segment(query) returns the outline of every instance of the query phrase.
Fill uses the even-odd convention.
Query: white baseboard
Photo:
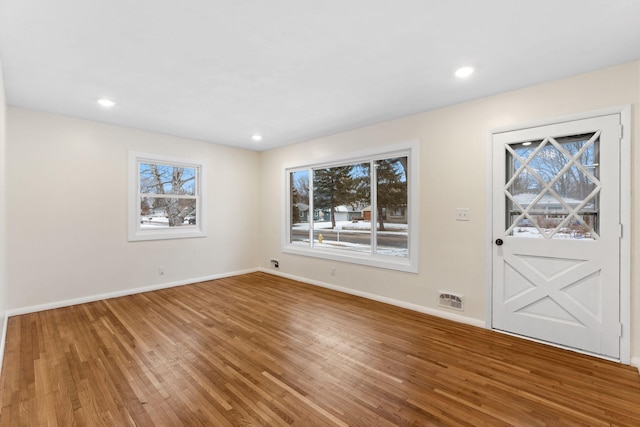
[[[392,305],[450,320],[482,328],[485,328],[485,322],[480,320],[441,310],[436,309],[386,297],[370,293],[330,284],[302,277],[280,272],[272,269],[263,268],[259,268],[258,271],[290,279],[309,284],[341,292]]]
[[[630,361],[630,364],[638,369],[640,375],[640,357],[632,357]]]
[[[258,271],[260,269],[248,269],[245,270],[219,274],[209,276],[194,278],[171,282],[124,290],[101,294],[60,301],[44,304],[13,309],[7,310],[7,317],[69,306],[102,300],[157,290],[207,281],[251,273]]]

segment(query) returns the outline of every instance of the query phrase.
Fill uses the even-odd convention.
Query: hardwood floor
[[[545,425],[640,426],[640,376],[634,368],[601,360],[262,273],[251,274],[14,317],[10,319],[0,391],[2,400],[0,426],[97,426],[101,425],[176,426],[237,426],[242,425],[295,426],[436,426],[457,425],[480,426],[541,426]]]

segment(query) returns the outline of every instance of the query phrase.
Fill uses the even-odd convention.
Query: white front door
[[[492,143],[493,167],[493,245],[492,328],[616,359],[620,358],[620,135],[620,114],[605,116],[494,134]]]

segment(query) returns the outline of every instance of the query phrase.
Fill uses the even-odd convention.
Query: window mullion
[[[314,222],[315,210],[313,200],[314,200],[313,187],[313,176],[314,170],[309,168],[308,173],[309,203],[308,213],[309,231],[309,246],[312,248],[314,245]]]
[[[370,186],[371,206],[371,253],[373,254],[377,253],[377,184],[377,176],[376,163],[373,159],[370,164],[371,176]]]
[[[138,206],[141,206],[142,199],[144,195],[141,191],[141,178],[140,180],[141,172],[141,162],[136,160],[136,174],[135,179],[137,196],[137,200],[135,209],[134,211],[136,228],[140,223],[141,225],[142,215],[141,211]]]
[[[198,200],[198,196],[196,195],[180,195],[176,194],[156,193],[139,193],[140,198],[141,197],[156,198],[163,198],[170,199],[174,198],[179,199],[191,199]]]

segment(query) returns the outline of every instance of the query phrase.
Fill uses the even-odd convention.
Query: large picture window
[[[205,236],[203,224],[204,201],[202,195],[204,165],[189,160],[143,153],[130,153],[130,174],[129,240],[148,240]]]
[[[288,200],[287,233],[284,250],[287,252],[408,271],[416,271],[417,233],[417,204],[415,200],[417,176],[412,159],[417,144],[408,144],[408,148],[372,153],[352,159],[336,160],[324,163],[286,169]]]

